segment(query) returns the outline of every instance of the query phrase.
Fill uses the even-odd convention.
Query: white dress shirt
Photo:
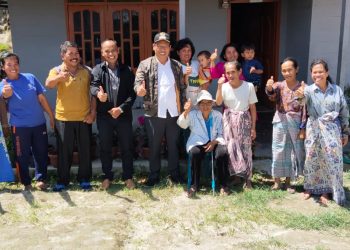
[[[158,60],[158,118],[166,118],[168,110],[171,117],[175,117],[179,115],[177,107],[176,96],[175,83],[175,79],[171,67],[169,58],[163,66]]]

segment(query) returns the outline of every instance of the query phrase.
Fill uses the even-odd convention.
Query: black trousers
[[[216,163],[218,184],[222,187],[226,187],[226,180],[228,175],[227,162],[227,151],[226,146],[218,144],[215,147],[213,152]],[[200,182],[200,173],[202,160],[203,160],[206,154],[204,147],[206,144],[204,145],[196,146],[192,148],[191,147],[190,153],[192,158],[191,165],[191,174],[192,180],[191,185],[192,185],[198,190]]]
[[[92,174],[92,168],[90,156],[91,127],[91,124],[88,124],[81,121],[60,121],[56,120],[56,134],[57,140],[58,162],[58,184],[68,185],[70,178],[70,170],[75,142],[75,140],[77,145],[79,156],[79,167],[78,174],[77,178],[78,182],[90,181]]]
[[[179,159],[178,140],[180,133],[180,129],[177,123],[177,117],[171,117],[168,113],[167,118],[151,117],[146,117],[145,119],[147,135],[148,136],[150,151],[150,170],[149,179],[155,180],[159,180],[161,165],[160,153],[161,151],[161,142],[164,135],[166,139],[168,151],[168,164],[169,172],[172,177],[176,179],[180,177],[179,166]]]
[[[46,124],[44,124],[34,127],[12,127],[13,135],[13,140],[15,149],[16,157],[16,164],[18,164],[20,177],[20,180],[23,185],[27,185],[31,184],[31,179],[29,173],[29,165],[31,154],[33,154],[35,161],[35,179],[39,181],[45,181],[47,177],[47,166],[48,144],[48,140],[47,133]]]
[[[119,118],[115,119],[109,115],[107,116],[97,116],[97,127],[99,132],[100,146],[100,157],[102,165],[102,169],[104,174],[104,179],[113,180],[112,164],[113,164],[112,152],[113,140],[113,134],[115,130],[117,134],[118,144],[121,150],[121,155],[123,171],[122,178],[124,180],[131,179],[133,175],[133,141],[132,120],[127,118]]]

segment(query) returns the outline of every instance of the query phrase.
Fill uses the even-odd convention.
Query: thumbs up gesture
[[[218,85],[221,87],[224,82],[225,84],[226,78],[224,74],[221,74],[223,75],[219,78],[218,83]]]
[[[107,94],[108,93],[105,93],[102,86],[99,87],[99,93],[98,91],[97,96],[101,103],[102,102],[106,102],[108,97]]]
[[[192,73],[192,68],[189,64],[188,62],[186,65],[186,69],[185,74],[186,76],[190,76]]]
[[[273,76],[272,75],[268,81],[267,81],[266,85],[266,89],[270,92],[272,91],[274,82]]]
[[[191,99],[189,97],[188,99],[184,105],[184,116],[187,117],[188,113],[191,111],[192,103]]]
[[[217,58],[218,57],[217,48],[215,48],[214,52],[211,54],[210,59],[211,61],[215,61]]]
[[[137,96],[143,97],[145,96],[147,92],[146,90],[145,81],[142,81],[141,85],[138,86],[137,91]]]
[[[12,96],[13,92],[12,86],[5,80],[7,79],[4,79],[4,85],[2,90],[2,94],[4,98],[8,98]]]

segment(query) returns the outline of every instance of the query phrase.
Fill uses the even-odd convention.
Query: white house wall
[[[345,15],[344,26],[343,44],[341,66],[340,80],[340,84],[347,87],[350,87],[350,1],[348,0],[346,3]]]
[[[44,83],[49,71],[53,66],[58,65],[61,61],[59,54],[59,46],[66,38],[66,26],[64,10],[64,0],[36,0],[32,1],[24,0],[18,0],[14,1],[10,0],[8,3],[11,23],[13,47],[15,53],[19,54],[21,62],[21,72],[29,72],[35,74],[42,83]],[[55,99],[55,91],[48,91],[47,94],[51,107],[54,107]]]
[[[326,60],[329,66],[329,71],[332,78],[335,79],[337,78],[337,73],[339,50],[339,44],[341,21],[341,14],[342,0],[313,0],[312,13],[309,56],[309,66],[313,59],[317,58],[321,58]],[[310,83],[312,82],[309,73],[308,82]]]
[[[195,59],[198,52],[202,50],[208,50],[211,52],[217,47],[219,54],[222,48],[227,42],[227,25],[229,25],[228,20],[227,13],[227,9],[219,8],[218,1],[216,0],[185,0],[186,2],[185,24],[186,24],[185,32],[185,36],[189,37],[193,41],[196,50]],[[213,95],[216,90],[216,80],[210,87],[210,91]]]
[[[306,81],[309,74],[308,65],[309,61],[309,53],[310,31],[311,22],[312,4],[312,0],[282,0],[281,3],[280,36],[280,53],[279,55],[280,61],[289,56],[293,57],[298,61],[299,65],[299,70],[298,79]],[[280,75],[280,80],[283,77]]]

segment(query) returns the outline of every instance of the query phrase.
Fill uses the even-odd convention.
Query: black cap
[[[169,34],[168,34],[164,32],[159,32],[161,33],[157,33],[154,38],[154,43],[156,43],[160,41],[165,41],[169,43],[170,43],[170,39]]]

